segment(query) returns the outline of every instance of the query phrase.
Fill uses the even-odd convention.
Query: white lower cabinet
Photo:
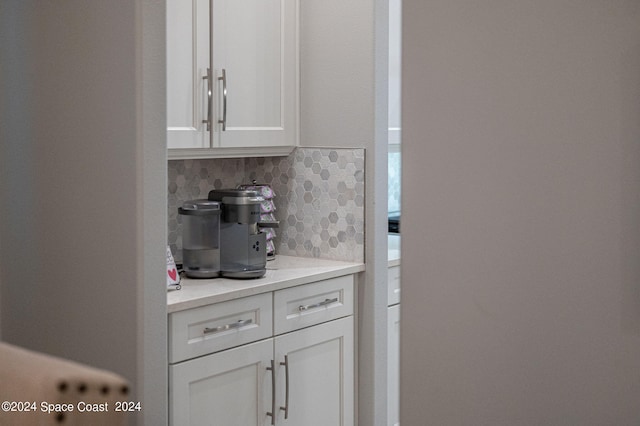
[[[400,277],[400,266],[393,266],[388,269],[388,299],[387,334],[388,338],[387,343],[387,426],[399,426],[400,422],[399,416],[400,412],[399,407],[400,382],[399,378],[400,374],[400,290],[401,286]]]
[[[290,331],[280,333],[276,331],[269,337],[250,343],[243,342],[243,333],[256,333],[257,325],[265,327],[271,318],[269,309],[264,305],[265,294],[197,308],[197,316],[190,310],[170,314],[170,345],[183,346],[192,343],[207,346],[208,342],[224,341],[244,343],[222,350],[218,350],[215,344],[210,345],[212,353],[189,359],[173,358],[169,367],[170,425],[245,426],[288,425],[295,426],[354,426],[354,361],[353,276],[346,276],[269,293],[273,298],[273,312],[280,312]],[[192,330],[199,327],[207,330],[204,335]],[[229,324],[218,325],[221,318],[228,318]],[[169,352],[190,354],[173,347]],[[279,323],[276,313],[272,322]],[[235,315],[228,306],[238,311]],[[181,333],[181,329],[193,331]]]
[[[354,425],[354,368],[353,317],[348,317],[276,337],[275,342],[276,360],[288,364],[288,380],[286,369],[281,367],[278,375],[276,407],[285,407],[288,413],[281,409],[278,415],[276,424],[284,424],[306,426]]]
[[[395,305],[388,308],[388,344],[387,349],[388,353],[387,358],[387,426],[397,426],[400,424],[399,419],[399,400],[400,382],[399,378],[400,370],[400,305]]]
[[[271,392],[271,376],[266,369],[273,358],[273,343],[271,339],[224,351],[170,366],[170,386],[171,424],[176,426],[181,425],[245,425],[260,426],[269,424],[265,414],[267,409],[265,396]]]

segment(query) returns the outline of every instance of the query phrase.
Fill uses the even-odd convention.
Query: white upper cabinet
[[[208,148],[210,144],[210,136],[203,121],[207,115],[207,81],[203,79],[209,66],[209,0],[167,0],[167,110],[168,148]]]
[[[169,158],[198,158],[279,155],[287,155],[298,143],[298,0],[167,0],[167,64],[168,136]]]

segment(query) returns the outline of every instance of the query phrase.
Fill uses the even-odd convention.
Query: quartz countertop
[[[286,288],[364,271],[365,267],[364,263],[356,263],[321,259],[286,256],[278,255],[275,259],[267,262],[267,271],[264,277],[256,279],[232,279],[224,278],[202,279],[181,278],[181,290],[169,290],[167,295],[168,313],[184,310],[206,305]]]

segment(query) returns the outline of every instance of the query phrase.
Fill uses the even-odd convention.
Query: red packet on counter
[[[176,267],[176,265],[169,246],[167,246],[167,284],[168,288],[179,288],[180,284],[180,277]]]

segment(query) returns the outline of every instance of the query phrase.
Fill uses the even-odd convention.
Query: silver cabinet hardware
[[[237,329],[244,326],[252,323],[254,319],[249,319],[245,320],[240,320],[236,322],[228,324],[221,326],[211,328],[207,327],[203,330],[203,333],[206,334],[216,333],[233,329]]]
[[[318,303],[307,305],[300,305],[298,308],[299,311],[302,312],[310,309],[322,307],[326,306],[332,303],[338,302],[339,298],[328,299],[328,298],[323,301]]]
[[[210,128],[212,120],[212,98],[213,92],[212,94],[211,69],[207,67],[207,75],[202,77],[205,80],[207,80],[207,118],[201,121],[206,124],[206,130],[210,132]]]
[[[275,413],[276,403],[275,399],[276,389],[275,366],[275,361],[271,359],[270,364],[271,366],[266,368],[266,370],[271,371],[272,379],[272,403],[271,412],[267,412],[266,414],[271,417],[271,425],[275,425],[275,420],[276,416]]]
[[[222,131],[226,131],[227,111],[227,87],[226,70],[222,68],[222,75],[217,79],[222,81],[223,109],[223,115],[221,121],[219,118],[218,123],[222,125]]]
[[[283,410],[285,413],[284,418],[288,420],[289,402],[289,368],[288,355],[284,355],[284,362],[280,362],[280,366],[281,365],[285,367],[285,405],[280,407],[280,410]]]

